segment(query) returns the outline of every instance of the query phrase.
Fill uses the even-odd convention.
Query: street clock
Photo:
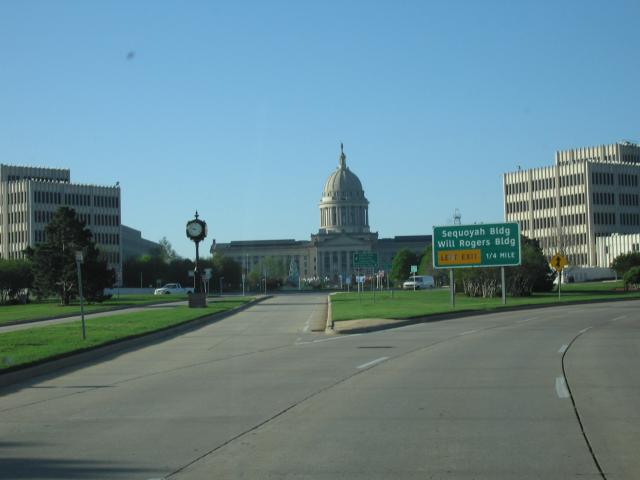
[[[195,219],[187,222],[186,227],[186,234],[188,238],[195,242],[199,242],[203,240],[207,235],[207,226],[205,221],[198,219],[198,215],[196,211]]]

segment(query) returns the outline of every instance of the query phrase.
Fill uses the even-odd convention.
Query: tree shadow
[[[1,456],[0,461],[0,479],[24,480],[29,479],[112,479],[120,478],[129,479],[135,474],[140,475],[144,474],[148,475],[157,474],[155,470],[129,466],[117,466],[107,462],[95,460],[57,459],[34,457],[11,457]],[[0,445],[4,447],[8,445],[12,446],[16,443],[8,442]]]

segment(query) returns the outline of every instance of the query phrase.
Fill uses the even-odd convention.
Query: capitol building
[[[427,245],[431,244],[431,235],[397,236],[390,238],[378,238],[378,233],[371,231],[369,220],[369,204],[359,178],[347,165],[346,156],[341,145],[338,166],[329,176],[324,185],[319,205],[320,215],[320,223],[318,232],[311,235],[310,240],[295,240],[291,239],[235,241],[211,245],[211,253],[219,253],[234,260],[243,266],[243,271],[249,272],[255,269],[262,271],[262,263],[265,258],[270,257],[280,260],[290,272],[292,266],[302,279],[314,279],[321,278],[336,282],[355,273],[372,273],[353,267],[353,254],[363,252],[376,252],[378,256],[378,270],[389,270],[393,256],[399,249],[406,248],[420,254]]]

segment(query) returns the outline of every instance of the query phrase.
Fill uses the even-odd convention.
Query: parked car
[[[179,294],[189,294],[193,293],[194,289],[192,287],[188,288],[183,288],[180,283],[170,283],[154,290],[154,295]]]
[[[402,285],[403,289],[414,289],[414,284],[416,289],[434,288],[435,284],[434,280],[432,276],[428,276],[418,276],[412,277],[406,281]]]

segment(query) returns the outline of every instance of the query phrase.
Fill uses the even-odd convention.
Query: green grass
[[[357,293],[342,293],[332,296],[332,317],[334,321],[340,321],[369,318],[401,319],[455,311],[482,310],[502,308],[501,298],[470,298],[463,294],[457,294],[455,310],[450,308],[450,296],[448,288],[422,291],[397,291],[392,295],[388,292],[376,293],[376,304],[373,303],[373,294],[370,292],[362,293],[360,299]],[[640,292],[623,292],[622,281],[617,282],[601,282],[563,285],[560,303],[623,298],[640,299]],[[507,297],[507,307],[526,305],[553,304],[559,303],[557,292],[537,294],[531,297]]]
[[[178,306],[174,308],[158,309],[151,312],[138,312],[91,319],[86,320],[87,340],[82,340],[81,322],[77,321],[45,327],[37,327],[0,334],[0,370],[19,365],[27,364],[67,353],[101,345],[112,341],[161,329],[203,316],[228,310],[250,301],[252,297],[238,297],[210,303],[206,309],[198,308],[191,309],[185,306]]]
[[[44,319],[58,316],[80,314],[80,306],[77,301],[67,306],[60,305],[58,300],[49,300],[37,303],[31,303],[24,305],[8,305],[0,306],[0,325],[12,322]],[[86,304],[84,307],[85,313],[92,313],[112,310],[126,306],[138,306],[155,303],[161,303],[173,301],[187,300],[187,295],[121,295],[117,298],[115,296],[111,299],[101,303]]]

